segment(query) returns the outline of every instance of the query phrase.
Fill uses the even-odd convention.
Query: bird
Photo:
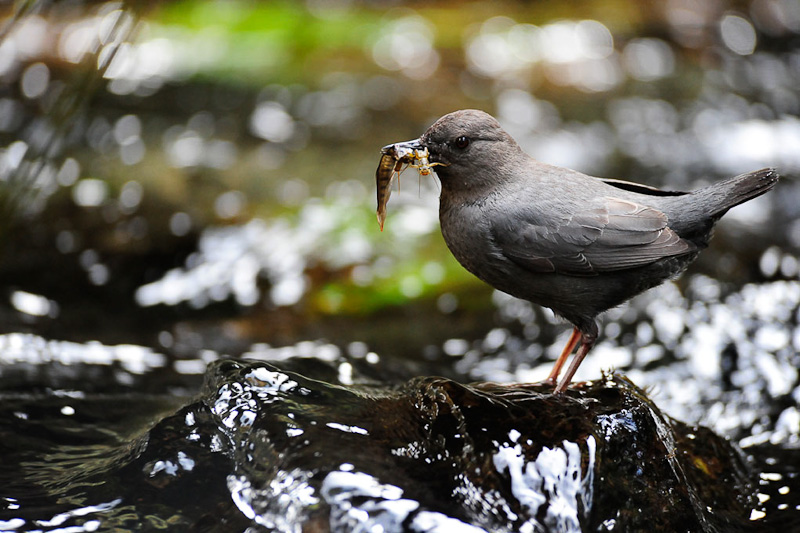
[[[440,183],[439,216],[442,236],[452,254],[464,268],[497,290],[548,308],[574,327],[568,341],[545,382],[558,394],[565,392],[579,366],[598,340],[597,316],[639,294],[681,274],[710,240],[714,224],[731,208],[765,193],[774,187],[780,176],[774,168],[765,168],[721,181],[690,192],[664,190],[623,180],[600,178],[539,161],[529,156],[492,116],[480,110],[464,109],[441,116],[420,138],[384,147],[383,153],[426,153],[430,161],[423,161],[426,170],[434,169]],[[561,370],[577,345],[578,350],[565,374],[558,380]]]

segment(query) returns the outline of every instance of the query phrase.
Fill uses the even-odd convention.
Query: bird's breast
[[[460,203],[442,202],[440,206],[440,221],[442,234],[447,245],[453,255],[464,268],[485,281],[490,271],[499,267],[498,258],[500,254],[494,244],[491,232],[491,207],[485,203],[459,202]]]

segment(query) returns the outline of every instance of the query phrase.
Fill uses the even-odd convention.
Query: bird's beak
[[[381,150],[381,154],[390,155],[397,159],[401,159],[405,156],[414,154],[416,150],[422,150],[424,147],[419,138],[413,140],[386,145]]]

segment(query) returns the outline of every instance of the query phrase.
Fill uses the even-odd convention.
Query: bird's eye
[[[455,141],[455,146],[460,149],[464,149],[469,146],[470,142],[469,138],[465,136],[459,136]]]

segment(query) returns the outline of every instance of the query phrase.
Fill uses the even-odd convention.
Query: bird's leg
[[[561,369],[569,356],[573,351],[579,340],[580,340],[581,334],[576,326],[573,330],[571,335],[560,355],[554,364],[551,372],[547,378],[542,383],[554,386],[556,385]]]
[[[581,337],[581,344],[579,349],[572,361],[566,373],[558,384],[554,391],[554,394],[561,394],[566,390],[578,368],[587,354],[595,344],[598,334],[596,325],[593,326],[592,331],[583,333]]]

